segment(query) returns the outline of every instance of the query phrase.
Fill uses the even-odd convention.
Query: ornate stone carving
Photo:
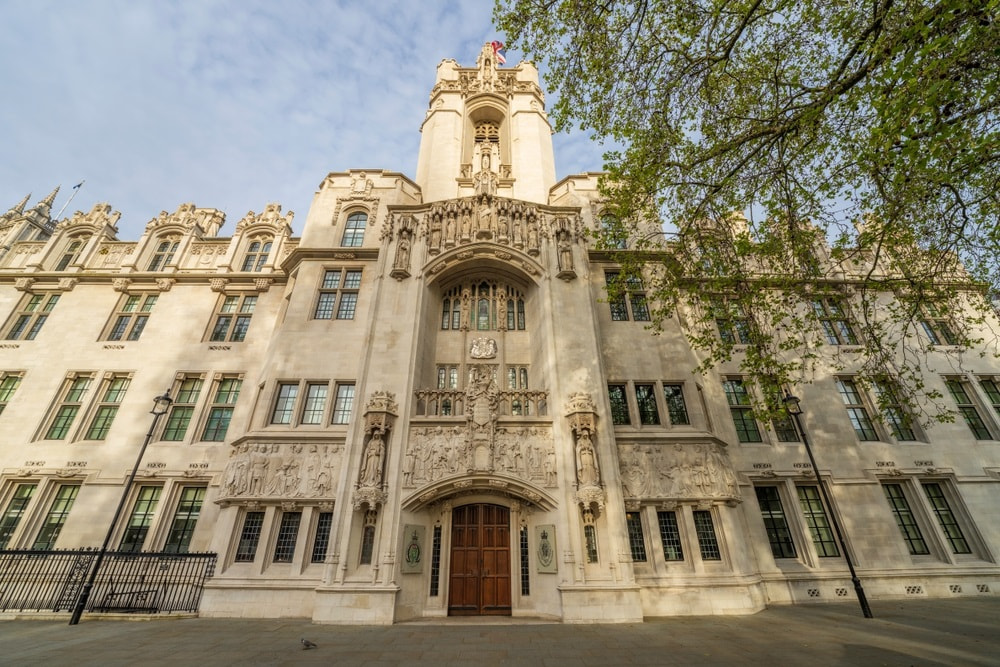
[[[267,292],[274,281],[272,278],[256,278],[254,281],[254,289],[259,293],[263,293]]]
[[[15,279],[14,285],[17,290],[21,291],[26,292],[30,291],[35,282],[36,282],[34,278],[26,277],[20,277]]]
[[[596,429],[596,408],[590,395],[582,392],[578,392],[571,395],[568,406],[567,417],[574,439],[574,447],[576,466],[577,487],[576,500],[581,507],[581,511],[602,511],[604,506],[605,496],[602,486],[599,461],[593,439]]]
[[[363,456],[353,497],[353,504],[356,510],[367,506],[373,509],[384,503],[387,497],[384,482],[384,469],[387,451],[386,441],[393,425],[398,407],[391,392],[377,391],[370,396],[365,413],[365,441],[363,449]]]
[[[491,359],[496,357],[497,353],[497,344],[494,339],[486,337],[478,337],[472,340],[470,347],[470,356],[475,359]]]
[[[410,256],[412,244],[412,223],[408,225],[401,223],[401,227],[398,234],[396,251],[393,263],[393,267],[390,274],[395,280],[401,280],[410,276]],[[408,216],[409,221],[413,220],[412,216]]]
[[[235,230],[237,234],[242,232],[247,228],[253,225],[266,225],[279,232],[286,227],[290,228],[295,214],[292,210],[283,215],[281,213],[281,205],[277,203],[267,203],[265,207],[264,211],[257,215],[254,211],[249,211],[237,224]]]
[[[72,291],[75,286],[79,283],[79,279],[74,277],[64,277],[59,279],[58,284],[58,289],[62,291]]]
[[[475,445],[470,437],[470,429],[457,426],[451,428],[437,427],[418,427],[411,429],[404,456],[403,487],[414,488],[454,475],[476,472],[496,472],[549,488],[557,486],[557,476],[555,452],[550,429],[546,427],[496,428],[492,457],[488,463],[478,468],[474,464]]]
[[[132,282],[130,278],[116,278],[112,280],[112,284],[114,291],[125,293],[127,292]]]
[[[736,499],[740,498],[737,476],[722,446],[712,443],[653,445],[619,444],[619,465],[625,498],[646,500]]]
[[[557,235],[558,264],[559,270],[557,277],[564,280],[570,280],[576,277],[573,260],[573,250],[571,237],[569,232],[565,229],[559,231]]]
[[[224,292],[226,286],[229,282],[229,279],[225,278],[213,278],[209,280],[210,289],[214,292],[220,293]]]
[[[230,459],[223,472],[220,493],[221,498],[253,497],[264,498],[329,498],[335,495],[342,455],[340,445],[320,444],[287,444],[243,443],[233,449]]]
[[[157,289],[163,292],[170,291],[173,285],[176,284],[176,279],[170,278],[158,278],[155,282]]]

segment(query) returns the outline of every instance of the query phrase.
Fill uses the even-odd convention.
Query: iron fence
[[[217,553],[197,553],[107,552],[99,571],[85,612],[146,613],[197,612],[205,581],[214,574]],[[0,612],[15,611],[72,611],[98,553],[96,549],[77,550],[0,550]]]

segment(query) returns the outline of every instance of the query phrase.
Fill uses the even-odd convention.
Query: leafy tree
[[[972,347],[984,354],[996,354],[989,297],[1000,288],[1000,116],[1000,0],[965,0],[498,0],[494,15],[508,42],[547,68],[546,83],[559,96],[552,109],[558,130],[576,125],[623,148],[607,153],[602,194],[618,216],[598,240],[607,248],[628,237],[628,249],[612,251],[628,273],[645,277],[660,324],[676,318],[707,368],[731,360],[766,384],[764,395],[822,372],[850,371],[873,387],[891,378],[912,410],[948,419],[940,394],[922,385],[920,366],[941,372],[958,370]]]

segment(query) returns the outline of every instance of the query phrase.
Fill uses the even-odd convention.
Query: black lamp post
[[[840,547],[849,570],[859,604],[865,618],[872,618],[873,616],[860,580],[857,575],[849,552],[845,543],[839,522],[819,473],[819,469],[800,418],[802,411],[799,398],[791,394],[786,390],[783,400],[787,411],[794,419],[797,429],[800,434],[812,467],[824,503],[830,514],[831,521]]]
[[[86,582],[77,601],[69,624],[74,625],[78,624],[88,601],[98,573],[108,549],[109,544],[128,498],[146,448],[151,440],[160,417],[167,412],[172,402],[168,389],[164,394],[155,398],[153,407],[150,413],[153,417],[149,430],[139,451],[133,468],[128,478],[120,500],[100,550]]]

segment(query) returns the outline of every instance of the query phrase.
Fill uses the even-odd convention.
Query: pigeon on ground
[[[317,647],[317,644],[304,638],[301,639],[302,649],[307,650],[312,649]]]

